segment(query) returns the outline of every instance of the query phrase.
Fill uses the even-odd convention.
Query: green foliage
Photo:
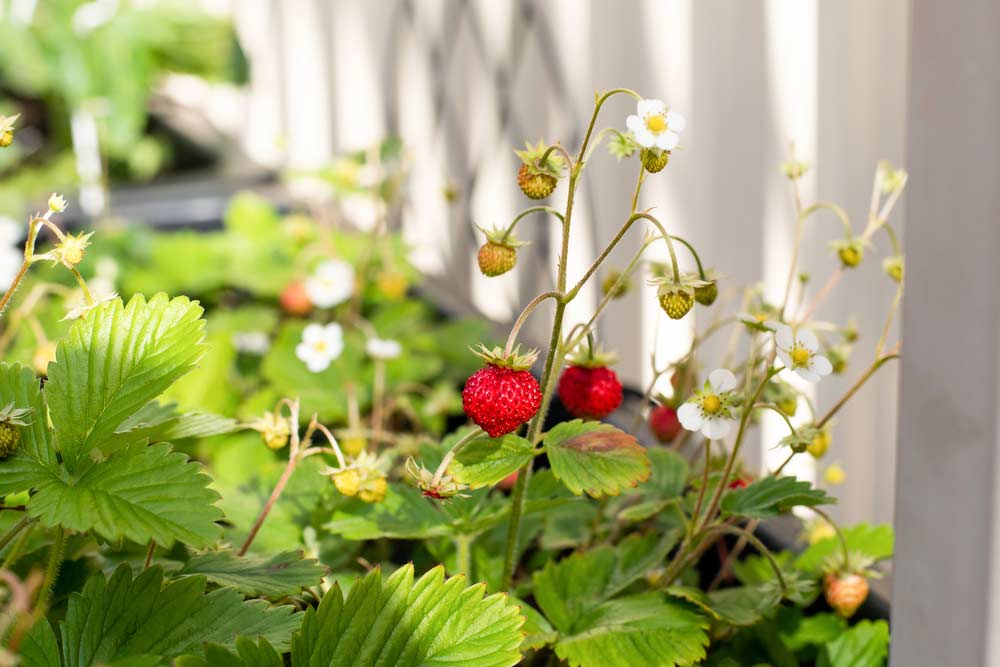
[[[376,569],[355,585],[345,599],[338,585],[328,591],[318,609],[306,611],[300,632],[293,638],[292,663],[294,667],[374,667],[379,664],[399,667],[428,667],[460,664],[464,667],[509,667],[519,663],[524,619],[505,594],[484,596],[485,586],[479,585],[466,588],[464,576],[445,579],[443,569],[439,566],[415,581],[412,565],[406,565],[386,578]]]
[[[509,434],[500,438],[478,437],[465,444],[449,467],[448,472],[458,482],[466,484],[472,489],[495,485],[533,459],[535,449],[529,441],[513,434]]]
[[[648,479],[651,473],[650,464],[646,451],[635,438],[610,425],[592,421],[573,420],[558,425],[545,434],[543,443],[554,474],[576,495],[587,494],[596,498],[606,495],[619,495],[624,489],[635,486]]]
[[[126,307],[117,299],[100,306],[76,323],[58,347],[56,363],[49,366],[49,381],[45,391],[62,457],[68,470],[73,473],[95,449],[105,454],[116,430],[124,421],[162,393],[167,387],[191,369],[201,355],[202,307],[182,297],[171,300],[162,293],[147,301],[140,296],[133,297]]]
[[[873,525],[862,523],[854,526],[844,527],[841,531],[848,545],[849,553],[862,555],[874,561],[884,560],[893,556],[894,538],[892,525]],[[796,560],[795,564],[798,569],[817,575],[821,572],[826,561],[842,549],[837,536],[831,536],[820,541],[806,549]]]
[[[30,409],[29,423],[25,426],[18,426],[20,433],[20,444],[14,455],[0,463],[0,496],[28,490],[44,483],[58,478],[59,472],[58,459],[47,424],[47,411],[38,380],[30,369],[14,364],[0,363],[0,408],[12,405],[16,409]]]
[[[300,551],[282,552],[268,558],[253,556],[238,556],[228,550],[200,554],[191,558],[174,576],[202,575],[213,583],[223,586],[228,586],[248,595],[275,597],[297,594],[304,588],[318,585],[327,570],[314,559],[305,559]]]
[[[793,477],[764,477],[744,488],[728,492],[723,498],[721,506],[723,511],[731,515],[761,519],[775,516],[796,506],[810,507],[837,502],[822,490],[813,488],[809,482],[797,480]]]
[[[153,540],[165,546],[178,540],[193,546],[206,546],[218,538],[221,532],[215,523],[223,514],[214,504],[220,496],[208,487],[211,478],[201,472],[201,467],[163,443],[149,447],[139,443],[118,451],[105,461],[88,469],[70,483],[62,479],[54,479],[40,486],[28,504],[28,512],[48,526],[60,526],[81,532],[93,530],[110,541],[126,537],[140,544]]]
[[[238,637],[236,641],[236,654],[232,653],[224,647],[217,644],[206,644],[204,648],[204,657],[198,656],[182,656],[174,663],[176,667],[284,667],[284,661],[265,638],[260,638],[258,644],[245,637]]]
[[[81,592],[71,596],[65,619],[61,625],[63,667],[87,667],[114,662],[133,656],[151,655],[169,657],[200,651],[203,643],[210,642],[229,647],[234,645],[237,634],[247,637],[262,637],[279,649],[287,646],[289,636],[299,623],[299,616],[289,607],[271,607],[263,601],[243,601],[242,596],[232,589],[224,588],[205,593],[206,578],[198,576],[187,577],[163,587],[163,573],[159,567],[152,567],[133,577],[128,565],[120,565],[109,580],[102,574],[96,574],[89,579]]]
[[[826,645],[820,652],[816,667],[882,667],[888,654],[889,640],[889,627],[885,621],[865,621],[860,622]]]

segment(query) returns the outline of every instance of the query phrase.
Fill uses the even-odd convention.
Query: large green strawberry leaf
[[[801,481],[793,477],[764,477],[744,488],[728,492],[723,498],[721,505],[723,511],[729,515],[742,516],[759,519],[773,517],[796,506],[805,506],[809,507],[835,503],[836,499],[828,495],[823,490],[814,488],[808,481]]]
[[[260,600],[244,601],[240,594],[230,588],[222,588],[206,593],[206,578],[188,577],[163,586],[163,571],[158,567],[147,568],[134,578],[128,565],[122,564],[108,580],[100,572],[89,578],[82,591],[71,595],[65,619],[61,625],[63,667],[87,667],[112,663],[134,656],[160,656],[169,658],[189,653],[200,652],[203,644],[209,642],[228,647],[234,646],[238,634],[245,637],[263,637],[279,650],[287,647],[290,635],[298,626],[300,618],[289,606],[273,607]]]
[[[478,437],[465,444],[448,467],[448,472],[458,482],[469,485],[472,489],[495,485],[530,461],[534,456],[534,449],[530,441],[513,434],[509,434],[500,438]]]
[[[231,587],[246,594],[273,597],[296,594],[304,588],[318,585],[327,570],[314,559],[304,559],[299,551],[286,551],[267,558],[255,556],[237,556],[228,550],[200,554],[191,558],[174,576],[202,575],[215,584]]]
[[[354,585],[345,600],[338,584],[327,593],[317,610],[307,609],[300,632],[292,639],[292,667],[373,667],[387,665],[398,667],[511,667],[519,662],[524,618],[506,595],[495,594],[484,597],[485,585],[467,586],[463,576],[446,579],[440,565],[415,581],[412,565],[406,565],[385,578],[377,568]]]
[[[623,489],[633,487],[648,479],[651,473],[650,463],[646,451],[635,438],[608,424],[577,419],[557,425],[545,435],[543,442],[553,472],[576,496],[585,493],[597,499],[605,495],[619,495]]]
[[[234,432],[241,428],[237,420],[202,412],[179,413],[176,404],[170,403],[165,404],[154,401],[146,405],[130,417],[117,428],[115,435],[133,442],[143,439],[151,443],[171,441],[187,438],[202,438]]]
[[[323,526],[326,530],[350,540],[363,540],[384,538],[403,539],[425,539],[448,534],[449,518],[415,488],[399,484],[391,484],[387,490],[385,498],[382,502],[372,504],[353,499],[334,512],[330,521]]]
[[[284,667],[284,662],[282,658],[266,640],[262,637],[257,644],[245,637],[238,637],[236,641],[236,654],[217,644],[206,644],[204,648],[204,656],[183,656],[175,661],[175,667]]]
[[[863,620],[823,647],[817,661],[817,667],[882,667],[888,654],[889,642],[889,630],[887,622]]]
[[[72,483],[59,479],[54,479],[40,486],[27,505],[28,512],[48,526],[60,525],[78,532],[93,530],[108,540],[127,538],[141,544],[153,540],[166,547],[177,540],[196,547],[206,546],[219,537],[221,530],[215,523],[223,514],[214,504],[220,496],[207,486],[211,481],[198,464],[189,461],[185,455],[175,452],[166,443],[148,447],[138,442],[116,452],[106,460],[86,470]]]
[[[662,563],[677,541],[677,534],[670,533],[663,536],[652,534],[642,537],[631,535],[615,547],[604,546],[585,552],[575,553],[557,562],[549,561],[543,570],[534,576],[534,595],[544,614],[560,632],[572,632],[579,621],[601,604],[621,592],[651,569]]]
[[[59,646],[58,641],[52,628],[48,621],[43,618],[38,621],[24,637],[19,648],[20,667],[60,667],[61,663]]]
[[[563,633],[555,645],[555,653],[572,667],[670,667],[694,665],[706,657],[708,618],[688,607],[684,602],[672,600],[659,593],[651,592],[608,601],[595,608],[575,624],[571,633]]]
[[[18,448],[12,456],[0,462],[0,496],[29,490],[58,477],[60,473],[58,459],[47,424],[47,411],[38,380],[30,369],[14,364],[0,363],[0,410],[12,404],[15,409],[31,409],[31,414],[27,417],[28,425],[19,427],[20,441]]]
[[[860,554],[874,561],[887,559],[893,555],[894,541],[893,529],[891,525],[874,525],[863,523],[843,528],[841,530],[850,552]],[[839,539],[835,536],[830,536],[812,545],[802,552],[795,561],[795,566],[805,572],[819,574],[827,560],[842,549]]]
[[[121,442],[113,437],[119,426],[192,368],[202,353],[203,326],[202,307],[184,297],[171,300],[164,294],[158,294],[148,301],[137,295],[126,306],[118,299],[102,304],[76,322],[57,348],[56,362],[49,365],[49,381],[45,390],[60,451],[67,468],[73,473],[96,449],[106,455],[110,453],[109,443]]]

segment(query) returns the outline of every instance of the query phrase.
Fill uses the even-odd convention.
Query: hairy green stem
[[[65,531],[61,526],[56,529],[54,542],[50,548],[50,554],[45,574],[41,588],[39,592],[38,607],[47,610],[53,588],[63,560],[65,543]]]

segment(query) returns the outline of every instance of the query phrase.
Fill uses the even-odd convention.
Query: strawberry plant
[[[367,186],[382,210],[366,234],[323,223],[328,209],[282,217],[258,198],[238,197],[221,232],[157,237],[68,235],[53,218],[66,204],[54,196],[49,212],[29,221],[23,265],[0,303],[3,308],[43,257],[66,275],[31,286],[2,320],[4,349],[44,364],[0,364],[0,419],[11,454],[0,462],[4,647],[27,665],[167,664],[186,665],[537,665],[606,666],[881,665],[888,647],[884,621],[851,622],[893,544],[888,527],[837,526],[824,508],[836,501],[825,489],[785,472],[796,456],[821,459],[837,448],[829,427],[863,384],[899,352],[887,339],[902,292],[902,263],[889,215],[905,184],[905,172],[878,165],[868,222],[859,235],[840,206],[803,203],[797,185],[808,169],[793,157],[784,167],[794,194],[796,246],[784,292],[775,304],[757,289],[742,290],[736,310],[723,278],[705,266],[695,248],[639,202],[646,178],[669,176],[685,119],[662,103],[620,88],[599,95],[580,147],[530,143],[513,178],[531,200],[565,193],[565,206],[530,206],[506,226],[489,230],[477,260],[488,277],[517,269],[515,227],[533,215],[552,216],[561,229],[554,285],[525,305],[502,344],[431,343],[455,325],[432,320],[420,302],[403,296],[413,275],[382,221],[398,182],[390,177]],[[647,265],[659,307],[673,320],[718,311],[678,361],[654,369],[633,424],[621,417],[622,389],[609,354],[597,347],[595,325]],[[862,263],[876,233],[885,230],[894,251],[885,269],[897,293],[874,356],[845,395],[821,412],[804,388],[848,367],[858,330],[816,320],[814,314],[845,272]],[[567,263],[575,198],[598,145],[607,139],[612,154],[637,165],[637,182],[621,228],[582,275],[571,281]],[[797,253],[805,225],[820,213],[832,213],[845,232],[832,248],[838,266],[815,293],[800,275]],[[782,420],[784,463],[761,474],[743,466],[741,453],[768,411]],[[795,515],[807,517],[805,550],[773,552],[757,534],[760,523]],[[117,258],[129,299],[95,288],[102,271],[79,267],[96,252]],[[568,322],[567,307],[603,269],[602,299],[584,322]],[[525,349],[520,330],[551,304],[550,340],[540,353]],[[605,103],[620,95],[638,100],[624,126],[595,131]],[[650,227],[626,269],[607,270],[606,259],[638,225]],[[704,365],[703,342],[724,329],[733,333],[723,365]],[[356,183],[341,166],[319,176],[351,191]],[[652,245],[663,245],[669,262],[643,261]],[[83,298],[67,325],[59,320],[71,296]],[[552,419],[556,396],[575,418]],[[45,330],[59,332],[53,351],[44,349]],[[470,423],[458,425],[447,416],[460,408]],[[651,437],[640,427],[647,410]]]

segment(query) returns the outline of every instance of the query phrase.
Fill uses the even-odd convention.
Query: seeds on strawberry
[[[492,437],[498,437],[512,432],[532,418],[539,410],[543,398],[538,383],[528,370],[519,370],[488,364],[472,375],[467,381],[462,393],[464,410],[467,416]]]
[[[489,240],[480,247],[477,256],[477,260],[481,271],[485,276],[492,277],[501,275],[511,270],[516,264],[516,250],[513,246]]]
[[[866,578],[858,574],[844,574],[828,573],[824,579],[825,596],[828,603],[839,615],[845,618],[850,618],[865,601],[869,592],[869,585]]]
[[[660,296],[660,303],[663,310],[667,313],[669,317],[675,320],[680,320],[690,311],[694,303],[694,299],[692,295],[683,291],[675,291],[666,293]]]
[[[668,405],[663,405],[655,408],[650,412],[649,423],[650,429],[660,442],[665,443],[673,441],[681,431],[682,427],[678,418],[676,410],[672,407]]]
[[[8,422],[0,423],[0,460],[10,457],[18,448],[20,441],[20,429],[14,424]]]
[[[640,155],[643,166],[648,173],[659,173],[668,163],[670,155],[670,151],[654,149],[643,149]]]
[[[517,178],[518,184],[522,192],[528,197],[534,200],[538,200],[543,199],[551,195],[555,188],[558,180],[552,175],[545,173],[533,173],[531,167],[526,164],[522,164],[519,169]]]
[[[558,393],[560,399],[566,407],[574,416],[585,419],[602,419],[614,411],[622,402],[622,386],[615,372],[609,368],[603,366],[590,368],[571,364],[564,372],[559,382]]]

